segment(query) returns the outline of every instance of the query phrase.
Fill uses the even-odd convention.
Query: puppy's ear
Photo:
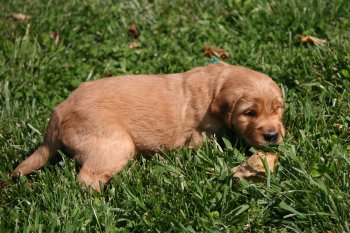
[[[214,99],[211,105],[211,113],[221,119],[229,126],[231,125],[231,119],[235,104],[237,103],[241,96],[238,92],[232,92],[232,90],[224,89],[220,91],[220,92]]]
[[[221,116],[227,113],[232,109],[232,105],[233,105],[229,99],[230,98],[225,98],[225,97],[221,95],[214,99],[214,100],[211,105],[211,110],[214,115],[216,115]]]

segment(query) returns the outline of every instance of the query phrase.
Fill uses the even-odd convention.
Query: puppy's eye
[[[251,117],[252,117],[256,116],[256,111],[254,110],[249,110],[245,112],[244,115]]]

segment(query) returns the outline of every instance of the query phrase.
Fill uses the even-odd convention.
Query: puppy
[[[271,78],[264,74],[242,67],[221,63],[196,68],[184,73],[161,75],[129,75],[118,77],[106,78],[81,84],[66,100],[55,108],[49,121],[43,144],[29,157],[15,168],[11,175],[27,174],[41,167],[57,154],[57,150],[61,150],[71,155],[82,166],[76,178],[79,182],[100,191],[100,183],[105,184],[117,173],[136,155],[153,153],[162,148],[169,149],[179,148],[186,145],[193,147],[201,144],[203,140],[203,133],[209,136],[215,134],[224,128],[228,128],[240,134],[249,145],[256,146],[267,144],[277,144],[282,141],[284,133],[283,120],[283,102],[280,89]]]

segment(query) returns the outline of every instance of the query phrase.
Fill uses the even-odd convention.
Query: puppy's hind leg
[[[77,176],[77,181],[85,186],[90,186],[96,190],[100,192],[101,190],[100,185],[100,181],[102,185],[107,183],[113,176],[115,174],[122,170],[125,165],[127,165],[128,161],[134,157],[135,153],[135,147],[131,138],[126,132],[124,133],[118,132],[118,134],[113,137],[103,137],[91,139],[91,142],[87,142],[87,145],[84,149],[83,154],[81,155],[83,159],[82,166]]]

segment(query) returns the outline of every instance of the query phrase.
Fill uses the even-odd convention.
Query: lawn
[[[163,0],[129,1],[39,1],[1,0],[0,5],[0,120],[0,232],[301,232],[350,232],[350,0],[321,1],[315,0],[246,0],[167,1]],[[220,146],[213,140],[209,140],[200,148],[161,152],[150,159],[139,158],[133,161],[107,185],[102,193],[87,193],[82,191],[75,181],[76,163],[67,155],[62,154],[62,160],[47,166],[31,175],[12,181],[8,174],[41,143],[48,119],[53,108],[67,97],[81,82],[117,75],[183,72],[193,67],[205,65],[207,61],[203,49],[206,45],[222,48],[231,55],[223,61],[233,64],[246,66],[270,75],[282,88],[285,98],[285,113],[286,139],[280,146],[267,148],[280,154],[278,170],[261,183],[250,183],[244,180],[233,182],[230,173],[231,168],[245,161],[254,149],[246,147],[239,138],[229,136],[226,146]],[[299,35],[309,35],[328,40],[325,45],[302,44]],[[133,38],[128,34],[128,28],[134,22],[138,28],[141,37]],[[8,16],[15,12],[30,15],[30,19],[16,20]]]

